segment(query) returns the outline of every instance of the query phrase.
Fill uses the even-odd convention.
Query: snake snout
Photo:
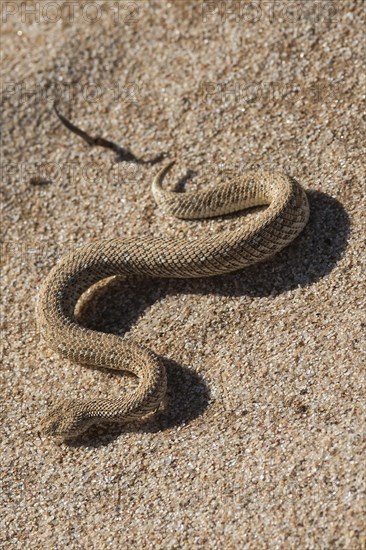
[[[89,418],[84,415],[80,403],[76,400],[68,400],[55,405],[44,418],[40,421],[40,430],[44,435],[68,439],[76,437],[88,429],[93,423],[92,419]]]

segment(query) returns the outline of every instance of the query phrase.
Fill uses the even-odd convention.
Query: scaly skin
[[[77,300],[90,286],[109,276],[142,274],[157,277],[189,278],[209,276],[233,271],[268,258],[289,244],[302,230],[308,221],[309,213],[308,201],[302,188],[295,180],[283,174],[257,171],[245,173],[232,181],[207,191],[179,193],[163,190],[162,182],[173,163],[160,170],[153,183],[152,189],[156,202],[169,214],[185,219],[212,217],[258,205],[269,205],[254,221],[245,220],[240,228],[192,241],[180,239],[138,238],[99,240],[83,246],[65,257],[53,268],[42,285],[37,308],[37,317],[40,331],[48,345],[62,356],[77,363],[131,372],[138,377],[139,386],[126,397],[114,399],[67,400],[57,404],[41,422],[40,429],[44,434],[66,439],[76,437],[93,425],[107,420],[121,422],[144,417],[158,409],[166,391],[166,373],[160,360],[153,352],[137,344],[114,335],[101,333],[81,327],[76,320],[74,311]]]

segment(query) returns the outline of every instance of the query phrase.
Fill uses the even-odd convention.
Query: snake
[[[258,206],[264,206],[256,216],[244,216],[234,228],[228,228],[215,235],[211,233],[191,239],[147,236],[95,240],[81,245],[60,259],[42,282],[37,302],[36,317],[40,334],[47,346],[62,357],[81,365],[127,372],[136,378],[136,384],[131,390],[116,397],[79,399],[69,398],[57,401],[37,424],[39,434],[65,440],[78,437],[91,427],[106,423],[125,423],[148,418],[160,409],[167,393],[167,375],[162,359],[158,354],[137,342],[115,334],[105,333],[82,326],[76,312],[76,305],[81,296],[96,283],[113,276],[140,276],[168,278],[198,278],[224,274],[270,258],[294,240],[304,228],[309,218],[309,206],[305,190],[292,176],[283,173],[257,170],[243,172],[207,189],[180,192],[163,188],[163,180],[176,161],[174,160],[163,167],[153,179],[151,190],[157,204],[167,215],[182,219],[212,218]]]

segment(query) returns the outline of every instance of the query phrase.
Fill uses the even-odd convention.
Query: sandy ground
[[[123,548],[346,548],[365,549],[365,326],[364,247],[365,225],[365,68],[362,64],[366,6],[362,0],[239,3],[148,0],[70,3],[58,0],[51,2],[2,2],[2,225],[3,321],[1,478],[3,548]],[[169,378],[167,407],[146,425],[95,430],[72,446],[37,437],[37,422],[52,401],[63,396],[120,395],[131,386],[131,378],[95,372],[59,359],[40,341],[35,324],[35,306],[39,285],[58,257],[77,245],[101,237],[159,235],[192,238],[243,223],[242,217],[189,223],[168,218],[156,209],[148,188],[161,163],[126,163],[104,148],[91,148],[61,125],[51,107],[56,99],[63,114],[92,135],[99,134],[131,150],[140,159],[151,160],[163,152],[179,160],[168,181],[193,190],[229,179],[231,174],[251,168],[284,170],[299,180],[308,191],[312,217],[298,240],[269,262],[226,276],[197,281],[115,280],[90,294],[80,320],[95,328],[136,339],[164,357]]]

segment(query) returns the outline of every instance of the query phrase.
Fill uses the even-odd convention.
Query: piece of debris
[[[48,185],[52,183],[52,180],[43,177],[37,176],[30,178],[29,183],[34,186],[43,186]]]
[[[59,112],[54,102],[53,108],[56,114],[59,119],[66,128],[80,137],[90,146],[99,146],[110,149],[116,153],[118,161],[132,162],[139,164],[154,164],[164,159],[165,153],[160,154],[151,160],[143,160],[138,158],[130,151],[109,140],[107,140],[100,136],[92,137],[84,131],[76,126]]]

